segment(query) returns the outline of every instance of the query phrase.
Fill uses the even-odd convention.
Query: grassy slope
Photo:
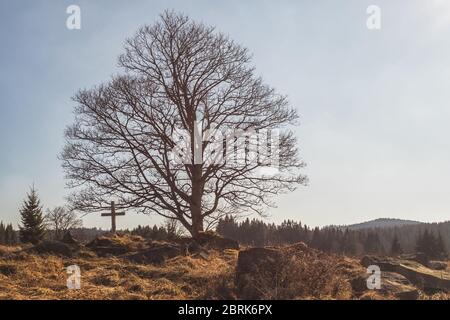
[[[64,259],[53,256],[41,256],[22,253],[16,256],[13,260],[0,258],[0,299],[176,299],[227,298],[219,295],[221,291],[227,295],[226,286],[228,280],[232,281],[233,267],[238,252],[230,250],[220,255],[216,253],[212,254],[209,261],[187,257],[179,257],[167,262],[164,266],[142,265],[132,263],[112,257],[108,258],[87,257],[72,259]],[[81,290],[68,290],[66,286],[67,273],[66,267],[74,264],[78,265],[82,271]],[[215,288],[223,283],[224,288]]]
[[[43,256],[21,252],[8,257],[9,252],[18,252],[21,248],[0,247],[0,299],[231,299],[235,298],[234,273],[238,251],[232,250],[211,253],[209,260],[193,257],[178,257],[168,261],[161,266],[137,264],[117,258],[99,258],[91,254],[72,259],[65,259],[54,256]],[[303,299],[350,299],[354,298],[347,279],[349,274],[362,271],[356,260],[340,257],[329,256],[329,260],[320,263],[325,269],[318,274],[314,272],[314,267],[305,270],[307,276],[292,289],[302,293],[296,298]],[[68,290],[66,286],[66,266],[77,264],[82,270],[82,290]],[[438,294],[433,297],[422,295],[422,298],[449,299],[448,295]],[[364,298],[384,298],[372,292]],[[304,265],[310,265],[310,260]]]

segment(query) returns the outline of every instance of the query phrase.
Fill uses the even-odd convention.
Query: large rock
[[[282,259],[282,252],[274,248],[251,248],[239,252],[236,270],[236,275],[235,282],[238,295],[240,299],[261,299],[260,284],[262,281],[267,282],[276,281],[276,275],[280,272],[283,265],[280,263]],[[264,286],[271,286],[271,283],[265,283]]]
[[[50,240],[46,240],[39,243],[33,247],[29,249],[30,251],[35,252],[39,254],[43,254],[58,255],[68,257],[72,257],[76,249],[65,243],[58,241]]]
[[[110,235],[97,237],[85,246],[90,249],[96,253],[101,256],[110,255],[121,255],[140,250],[146,246],[144,239],[138,236],[125,235],[115,234]]]
[[[429,261],[427,266],[432,269],[437,270],[446,270],[448,268],[448,264],[446,262],[442,261]]]
[[[383,272],[381,275],[381,287],[380,291],[388,295],[392,295],[401,300],[417,300],[419,296],[419,292],[417,288],[413,286],[409,280],[405,277],[397,273],[387,272]]]
[[[450,273],[443,271],[439,271],[431,269],[415,261],[398,259],[396,258],[370,256],[366,256],[361,260],[361,264],[366,267],[372,265],[376,265],[380,267],[382,274],[385,272],[392,272],[400,274],[407,278],[412,283],[420,288],[427,289],[450,290]]]
[[[234,249],[239,250],[239,244],[237,241],[219,236],[219,235],[213,232],[200,232],[196,238],[195,237],[195,242],[205,249],[213,249],[217,250]]]
[[[403,254],[398,257],[400,258],[398,259],[415,261],[423,265],[427,266],[429,262],[429,258],[427,254],[419,252],[415,252],[417,253],[411,253]]]
[[[362,274],[354,278],[350,281],[353,290],[360,299],[366,299],[369,297],[378,297],[382,299],[394,297],[401,300],[416,300],[419,295],[417,288],[412,285],[405,277],[399,274],[391,272],[381,272],[381,289],[369,289],[367,283],[369,274]]]
[[[176,257],[184,254],[184,250],[178,245],[167,243],[156,243],[148,248],[141,250],[138,252],[126,256],[126,258],[134,262],[141,263],[145,263],[160,264],[168,259]]]
[[[67,244],[71,246],[78,247],[80,246],[80,243],[74,238],[70,232],[71,231],[67,231],[64,235],[61,241],[62,242]]]
[[[321,282],[316,284],[317,289],[322,286],[322,278],[326,272],[334,272],[329,269],[336,266],[328,263],[332,258],[316,250],[309,248],[303,243],[299,243],[288,246],[278,247],[250,248],[239,252],[236,270],[235,281],[238,297],[242,299],[293,299],[305,295],[315,295],[308,287],[308,282]],[[319,269],[323,270],[323,274],[315,271]]]
[[[420,253],[417,253],[403,254],[398,257],[403,260],[410,260],[415,261],[429,268],[436,270],[446,270],[448,266],[446,262],[442,261],[440,261],[430,260],[428,256],[426,254],[422,253],[418,252]]]

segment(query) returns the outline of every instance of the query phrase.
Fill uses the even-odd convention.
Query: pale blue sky
[[[57,156],[63,145],[63,130],[72,120],[73,103],[69,100],[76,91],[108,80],[110,75],[117,72],[116,59],[121,52],[124,39],[133,34],[142,24],[151,24],[164,9],[174,9],[216,27],[250,49],[254,56],[253,63],[266,82],[286,94],[302,116],[302,126],[297,130],[302,156],[309,166],[304,170],[310,179],[310,185],[278,200],[279,208],[271,211],[270,221],[280,221],[286,218],[300,220],[310,225],[345,224],[381,217],[393,217],[425,221],[450,220],[450,142],[450,0],[386,0],[234,1],[117,1],[105,0],[73,1],[0,0],[0,220],[17,224],[19,207],[29,185],[35,182],[45,208],[64,204],[65,184]],[[371,4],[379,5],[382,11],[382,30],[370,32],[366,27],[366,8]],[[82,29],[76,32],[66,29],[66,6],[76,4],[81,7]],[[120,227],[159,222],[155,216],[148,217],[131,215],[118,221]],[[95,216],[85,218],[85,226],[108,227],[109,220]]]

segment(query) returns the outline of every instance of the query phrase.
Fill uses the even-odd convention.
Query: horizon
[[[117,58],[122,52],[125,39],[132,36],[144,24],[151,25],[166,8],[187,14],[194,20],[213,25],[253,53],[252,63],[265,82],[284,94],[300,114],[301,125],[294,130],[299,140],[300,155],[308,165],[303,171],[310,179],[309,185],[275,198],[278,208],[268,210],[269,218],[253,217],[276,223],[289,219],[311,226],[346,225],[361,223],[384,217],[429,223],[449,221],[450,200],[447,196],[450,154],[447,145],[450,92],[446,80],[450,75],[450,45],[445,41],[450,33],[450,3],[436,0],[427,2],[402,0],[395,3],[385,0],[377,1],[382,10],[382,30],[368,30],[366,26],[366,8],[373,2],[353,0],[342,4],[326,1],[318,3],[284,1],[276,4],[268,1],[242,3],[238,1],[216,4],[200,1],[193,3],[186,1],[123,2],[98,0],[94,1],[75,1],[81,8],[81,30],[67,30],[66,25],[68,0],[59,2],[5,1],[0,4],[1,38],[4,44],[0,54],[1,81],[0,90],[0,146],[3,152],[0,157],[0,220],[17,226],[20,218],[19,209],[30,187],[34,183],[45,209],[64,204],[67,193],[61,162],[57,158],[64,146],[64,128],[73,122],[73,103],[70,98],[79,90],[106,82],[112,75],[122,72],[117,67]],[[144,216],[130,211],[116,221],[119,229],[131,229],[139,225],[161,224],[162,219],[154,215]],[[108,228],[110,221],[93,212],[82,219],[84,227]]]

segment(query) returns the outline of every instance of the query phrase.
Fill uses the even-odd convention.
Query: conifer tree
[[[24,202],[20,211],[22,224],[19,228],[20,228],[20,240],[25,243],[29,242],[33,244],[37,243],[44,238],[45,232],[45,227],[41,204],[36,191],[33,186],[30,191],[27,195],[27,199]]]

